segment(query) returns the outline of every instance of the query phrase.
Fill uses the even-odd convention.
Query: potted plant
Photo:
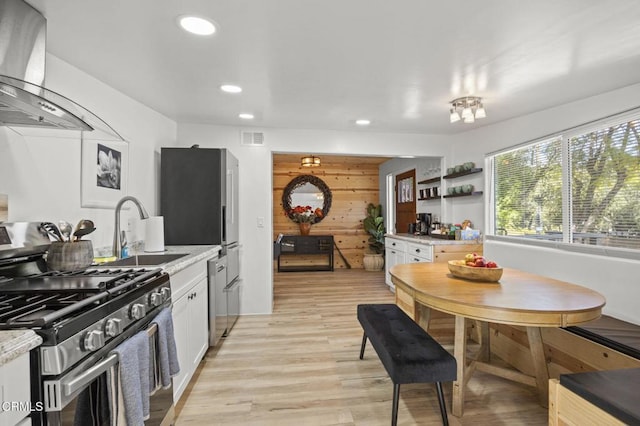
[[[368,214],[363,221],[363,225],[365,230],[369,235],[368,243],[369,249],[364,255],[363,264],[366,271],[379,271],[383,269],[384,265],[384,233],[385,235],[384,219],[382,215],[382,207],[380,204],[376,205],[369,203],[366,210]]]

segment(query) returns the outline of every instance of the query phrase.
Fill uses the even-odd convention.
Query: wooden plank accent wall
[[[297,176],[307,174],[316,176],[323,180],[332,192],[332,204],[328,216],[319,223],[311,226],[311,235],[333,235],[335,243],[353,268],[363,268],[363,253],[367,247],[368,237],[363,228],[362,221],[366,214],[366,206],[370,203],[379,204],[379,165],[390,159],[381,157],[369,157],[318,155],[322,161],[320,167],[307,168],[300,165],[300,158],[307,154],[273,154],[273,218],[274,241],[280,233],[298,235],[299,231],[298,225],[285,216],[282,205],[283,190],[290,181]],[[334,268],[345,268],[346,266],[336,251],[334,255]]]

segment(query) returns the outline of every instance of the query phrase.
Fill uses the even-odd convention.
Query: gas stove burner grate
[[[0,284],[0,291],[7,293],[97,293],[106,291],[112,294],[119,294],[131,288],[137,287],[138,283],[161,273],[161,269],[151,270],[130,270],[116,269],[114,270],[96,270],[69,272],[58,272],[54,271],[34,276],[13,279]]]
[[[140,288],[164,275],[161,269],[148,270],[118,269],[109,270],[91,270],[71,273],[49,272],[26,278],[15,278],[0,284],[0,329],[10,329],[22,327],[51,328],[59,329],[65,323],[74,321],[75,318],[84,317],[88,311],[97,312],[96,308],[105,305],[99,312],[109,312],[118,308],[122,302],[118,301],[130,293],[135,293]],[[94,320],[101,319],[97,316]]]
[[[20,326],[43,327],[72,313],[79,313],[91,309],[105,300],[109,294],[103,293],[87,297],[84,293],[62,294],[41,293],[36,295],[5,295],[0,298],[0,328],[15,328]]]

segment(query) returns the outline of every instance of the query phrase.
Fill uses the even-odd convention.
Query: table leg
[[[452,414],[460,418],[463,414],[463,409],[465,388],[466,352],[466,336],[465,317],[456,315],[455,320],[454,356],[457,363],[457,380],[453,382]]]
[[[425,331],[429,332],[429,328],[431,313],[431,308],[428,307],[421,304],[416,303],[416,312],[417,322]]]
[[[539,392],[539,396],[540,404],[544,407],[548,407],[549,377],[548,366],[546,362],[540,327],[527,327],[527,333],[532,359],[534,366],[536,378],[536,382]]]
[[[477,328],[478,342],[480,343],[480,347],[479,352],[477,358],[478,361],[489,362],[490,360],[490,336],[489,323],[483,321],[475,320],[476,330]]]

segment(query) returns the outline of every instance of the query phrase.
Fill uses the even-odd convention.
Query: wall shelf
[[[452,198],[470,196],[475,196],[482,195],[483,193],[483,191],[473,191],[475,192],[458,194],[445,195],[444,198]]]
[[[441,198],[439,195],[438,197],[434,197],[418,198],[418,201],[427,201],[440,200]]]
[[[433,177],[435,178],[431,178],[416,182],[419,184],[425,184],[436,183],[441,181],[441,177]]]
[[[484,170],[481,168],[473,168],[473,169],[447,175],[446,175],[442,178],[447,179],[451,179],[477,173],[480,173]]]

